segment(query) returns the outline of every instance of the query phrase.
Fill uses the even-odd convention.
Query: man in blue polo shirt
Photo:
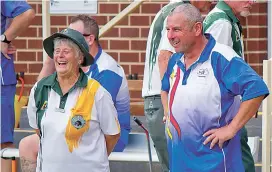
[[[13,133],[15,120],[14,107],[14,98],[16,90],[16,82],[17,84],[15,73],[13,56],[9,52],[8,48],[11,46],[11,42],[26,29],[27,29],[31,21],[35,16],[34,10],[24,1],[1,1],[1,67],[0,71],[1,75],[1,149],[13,146]],[[1,159],[1,170],[5,172],[10,172],[10,161],[8,161]]]
[[[224,172],[228,171],[235,172],[241,172],[246,170],[242,161],[242,156],[240,138],[240,130],[255,114],[259,107],[262,101],[269,93],[267,86],[258,74],[248,65],[239,56],[233,49],[228,46],[218,43],[215,40],[210,34],[203,35],[203,31],[202,18],[200,12],[193,6],[189,4],[179,5],[168,17],[167,22],[168,39],[177,53],[173,54],[169,61],[167,69],[162,81],[162,94],[167,94],[169,111],[167,115],[166,126],[166,133],[168,141],[170,170],[172,172],[190,171],[191,172]],[[236,95],[241,95],[241,102],[239,97]]]
[[[96,79],[111,95],[114,104],[118,114],[118,118],[120,125],[121,130],[121,134],[120,138],[115,147],[113,151],[116,152],[122,152],[128,143],[128,138],[130,130],[130,99],[127,81],[123,68],[109,55],[103,51],[99,44],[99,29],[98,25],[95,20],[87,15],[79,15],[71,18],[71,23],[69,27],[82,33],[88,43],[90,47],[90,53],[94,58],[94,64],[88,67],[82,67],[83,71],[90,77]],[[38,147],[39,139],[36,135],[32,135],[23,139],[20,143],[19,149],[23,172],[29,170],[29,165],[27,168],[25,164],[31,164],[31,169],[36,169],[36,159],[38,151]],[[47,76],[55,71],[53,62],[49,57],[44,65],[42,70],[38,79],[42,79],[43,77]]]

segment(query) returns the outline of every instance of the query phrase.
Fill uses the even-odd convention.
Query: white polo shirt
[[[161,50],[166,50],[174,53],[175,51],[171,44],[170,44],[168,39],[167,36],[167,32],[166,27],[167,17],[171,10],[177,6],[184,3],[181,1],[177,2],[172,2],[163,7],[157,14],[154,19],[150,27],[147,43],[145,61],[144,76],[143,80],[142,97],[158,95],[160,95],[161,91],[161,82],[159,69],[158,62],[158,57]]]
[[[183,53],[175,53],[169,61],[167,70],[162,81],[162,90],[168,92],[169,121],[167,121],[166,130],[168,142],[170,171],[173,172],[190,171],[197,172],[220,172],[225,171],[240,172],[245,170],[242,161],[239,132],[230,140],[225,143],[222,150],[217,145],[212,149],[209,148],[211,144],[202,145],[206,138],[202,136],[207,131],[225,126],[230,123],[237,113],[240,106],[239,97],[236,95],[241,95],[243,101],[249,100],[260,96],[269,94],[267,86],[259,75],[235,53],[233,49],[225,45],[217,43],[211,35],[207,33],[208,42],[199,59],[187,69],[185,69]]]
[[[242,27],[239,20],[235,15],[230,7],[223,1],[219,1],[213,10],[210,11],[206,17],[203,23],[203,28],[205,33],[209,33],[214,37],[217,42],[227,45],[233,48],[236,53],[243,58],[244,58],[244,49],[242,31]]]
[[[105,139],[105,135],[115,135],[120,133],[120,127],[117,118],[117,113],[109,93],[94,79],[88,79],[86,75],[80,70],[80,77],[76,84],[71,88],[67,94],[63,95],[56,77],[56,73],[45,78],[35,84],[31,91],[27,110],[30,126],[41,131],[40,148],[38,158],[39,162],[36,171],[49,172],[85,172],[89,171],[96,172],[110,172]]]

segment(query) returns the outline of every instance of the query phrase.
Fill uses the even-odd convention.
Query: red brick
[[[152,23],[155,17],[156,16],[150,16],[150,25]]]
[[[99,4],[99,13],[104,13],[108,14],[117,13],[119,12],[119,5],[117,4]]]
[[[37,61],[42,62],[43,60],[43,52],[37,52]]]
[[[107,16],[94,16],[90,15],[97,23],[99,25],[105,25],[108,21],[107,20]],[[72,16],[68,16],[68,24],[67,24],[68,26],[71,22],[72,17],[74,17],[74,15]]]
[[[37,7],[36,9],[37,5],[38,4],[31,4],[33,3],[30,4],[29,2],[29,4],[36,13],[37,11]]]
[[[238,18],[240,22],[240,23],[243,27],[243,29],[246,25],[246,18],[244,17],[239,16]]]
[[[141,53],[141,57],[139,58],[141,58],[141,62],[145,62],[145,57],[146,53]]]
[[[43,65],[42,63],[36,63],[34,64],[29,64],[29,73],[40,73],[41,70]]]
[[[16,61],[15,64],[15,71],[18,72],[22,72],[22,71],[26,73],[27,71],[28,73],[28,67],[26,66],[29,66],[25,63],[19,63],[19,65]]]
[[[267,26],[267,15],[251,15],[247,17],[247,19],[248,25]]]
[[[42,13],[42,4],[37,4],[37,12],[35,13],[40,14]]]
[[[138,64],[136,65],[131,65],[131,73],[134,73],[132,74],[137,73],[139,75],[143,75],[144,69],[144,65],[142,64]]]
[[[149,28],[141,28],[141,37],[146,37],[147,39],[149,32]]]
[[[130,72],[130,66],[125,64],[120,64],[124,70],[124,71],[127,76]]]
[[[65,27],[69,24],[67,24],[66,16],[52,16],[50,17],[51,23],[51,25],[64,25]]]
[[[42,37],[43,32],[42,34],[42,28],[38,28],[38,37]]]
[[[25,74],[24,81],[25,79],[25,83],[30,84],[35,84],[33,83],[37,82],[38,75],[33,75]]]
[[[103,35],[103,37],[119,37],[119,29],[117,28],[111,28],[108,32]]]
[[[56,27],[52,27],[50,28],[51,30],[50,29],[51,34],[58,32],[58,28]],[[39,30],[38,37],[43,37],[43,28],[38,28]]]
[[[134,13],[135,14],[136,13],[140,13],[140,5],[139,7],[133,10],[131,14]],[[125,9],[129,4],[120,4],[121,6],[121,11]]]
[[[116,62],[118,62],[118,53],[114,52],[108,52],[109,55],[114,59],[115,59]]]
[[[139,29],[137,28],[120,28],[121,33],[121,37],[139,37]]]
[[[108,21],[107,20],[107,16],[92,16],[96,21],[98,25],[105,25]]]
[[[149,16],[130,16],[130,24],[133,26],[145,26],[149,25]]]
[[[247,41],[245,41],[245,38],[243,42],[244,46],[244,52],[245,52],[249,51],[247,49]]]
[[[264,62],[262,61],[268,59],[268,54],[266,53],[248,53],[248,59],[247,63],[257,63],[261,64]]]
[[[119,22],[117,25],[119,26],[122,25],[126,25],[127,27],[128,23],[128,16],[127,16],[120,21]],[[116,16],[110,16],[109,18],[109,22],[111,20]]]
[[[130,49],[129,48],[129,41],[125,40],[110,40],[110,47],[111,51],[113,49],[117,50],[115,49],[124,50]]]
[[[245,40],[245,38],[248,38],[248,29],[250,28],[243,28],[242,32]]]
[[[32,20],[31,25],[42,25],[42,16],[34,16],[36,17]]]
[[[42,44],[42,40],[28,40],[28,48],[33,49],[42,49],[43,48]]]
[[[248,49],[246,50],[251,51],[267,51],[267,41],[265,40],[261,40],[263,41],[247,41],[247,47]]]
[[[120,61],[123,62],[139,62],[139,53],[120,53]]]
[[[36,61],[36,52],[22,52],[18,51],[17,54],[17,61]]]
[[[51,34],[55,33],[59,31],[58,28],[54,27],[51,27]]]
[[[268,32],[267,28],[252,28],[248,29],[249,31],[249,38],[267,38],[267,30]]]
[[[62,26],[64,27],[58,27],[58,31],[61,31],[67,28],[67,26]]]
[[[131,42],[131,49],[134,50],[145,50],[146,48],[146,39],[145,41],[139,40],[134,40],[132,41]]]
[[[101,47],[105,50],[106,49],[108,49],[108,40],[99,40],[99,43]]]
[[[20,36],[21,37],[37,37],[37,28],[29,28],[25,30]]]
[[[252,6],[251,13],[266,13],[267,11],[267,2],[258,2],[260,3],[256,3]]]
[[[26,49],[26,40],[24,39],[16,39],[11,42],[16,46],[17,49]]]
[[[150,13],[155,14],[161,9],[161,5],[159,4],[152,4],[144,3],[141,5],[142,13]]]
[[[261,77],[263,74],[263,68],[264,67],[260,66],[251,65],[251,66]]]
[[[121,20],[118,24],[119,25],[128,25],[129,24],[129,20],[127,15],[126,17]]]

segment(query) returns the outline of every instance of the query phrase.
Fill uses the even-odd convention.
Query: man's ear
[[[197,22],[197,24],[196,22],[194,26],[195,36],[198,36],[202,34],[203,30],[203,26],[201,22]]]
[[[93,45],[95,41],[95,36],[93,35],[89,35],[91,36],[88,36],[87,40],[88,38],[88,42],[89,46]]]

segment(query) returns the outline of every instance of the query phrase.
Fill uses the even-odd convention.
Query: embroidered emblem
[[[174,79],[176,76],[176,72],[173,70],[170,76],[171,79]]]
[[[71,120],[72,125],[77,129],[79,129],[83,128],[86,123],[86,122],[82,116],[80,115],[75,115]]]
[[[64,29],[62,33],[66,33],[64,34],[68,33],[68,29]]]
[[[208,76],[209,72],[207,68],[205,69],[199,69],[197,72],[198,77],[204,77]]]
[[[44,101],[43,106],[42,104],[41,110],[43,110],[47,109],[47,106],[48,102],[46,101]]]

